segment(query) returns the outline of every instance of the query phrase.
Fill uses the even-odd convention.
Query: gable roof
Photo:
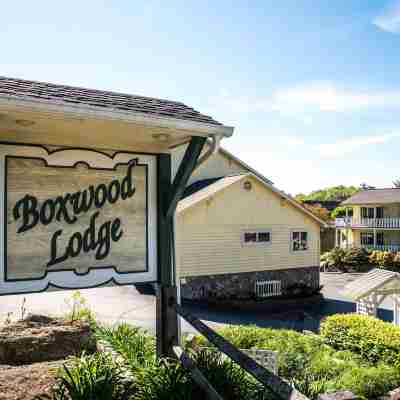
[[[400,203],[400,188],[386,188],[384,189],[371,189],[359,192],[355,194],[348,199],[342,202],[341,204],[346,205],[351,205],[374,204],[381,204]]]
[[[395,272],[381,269],[374,268],[374,269],[364,275],[358,279],[346,285],[342,293],[347,297],[351,299],[356,301],[360,299],[368,296],[374,292],[381,290],[389,286],[392,288],[397,288],[400,292],[400,274]]]
[[[240,174],[224,177],[210,184],[206,185],[199,190],[188,196],[179,201],[177,209],[177,213],[179,213],[206,199],[220,191],[248,176],[248,174]]]
[[[188,121],[204,123],[216,126],[222,126],[222,124],[211,117],[203,114],[180,102],[173,101],[135,95],[70,86],[4,77],[0,77],[0,98],[20,100],[28,100],[39,101],[47,103],[65,105],[76,105],[112,111],[120,111],[146,114],[161,117],[166,117],[175,118]]]
[[[243,174],[239,174],[220,178],[214,178],[217,180],[211,183],[209,179],[203,181],[209,181],[207,182],[198,181],[197,186],[199,190],[194,192],[181,200],[178,204],[177,213],[179,213],[193,206],[235,183],[247,177],[253,177],[264,186],[266,187],[287,201],[296,208],[310,217],[323,227],[327,227],[326,221],[325,222],[303,206],[290,196],[276,188],[271,184],[251,173],[247,173]]]

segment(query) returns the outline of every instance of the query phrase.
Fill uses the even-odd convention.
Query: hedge
[[[320,394],[330,392],[348,390],[365,399],[377,398],[400,385],[400,370],[395,367],[381,363],[374,365],[365,360],[361,356],[350,351],[337,350],[325,343],[325,339],[320,335],[307,335],[293,331],[262,328],[251,326],[230,326],[219,329],[217,332],[239,348],[254,348],[274,350],[278,352],[278,374],[292,384],[301,392],[311,399],[317,399]],[[201,335],[197,340],[201,346],[210,345]]]
[[[400,366],[400,328],[390,323],[384,322],[374,317],[354,314],[338,314],[326,318],[321,325],[320,332],[326,343],[339,350],[348,350],[360,355],[363,359],[374,364],[384,362],[393,365]]]

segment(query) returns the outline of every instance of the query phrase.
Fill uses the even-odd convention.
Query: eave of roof
[[[91,89],[4,77],[0,77],[0,108],[5,110],[17,107],[22,110],[33,111],[40,111],[59,112],[95,118],[114,119],[165,127],[170,128],[176,127],[189,131],[193,131],[193,135],[203,136],[214,135],[231,136],[234,128],[226,126],[206,115],[202,114],[180,102],[114,92]]]

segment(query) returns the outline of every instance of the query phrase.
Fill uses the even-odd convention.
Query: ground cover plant
[[[265,328],[236,326],[219,329],[219,333],[239,348],[256,348],[273,350],[278,352],[278,374],[287,380],[308,397],[315,399],[322,393],[349,390],[360,396],[370,399],[376,398],[395,388],[400,386],[400,370],[395,366],[380,362],[371,363],[360,355],[347,350],[338,350],[326,343],[325,337],[318,335],[309,335],[287,330],[277,330]],[[207,345],[206,341],[199,337],[199,345]]]

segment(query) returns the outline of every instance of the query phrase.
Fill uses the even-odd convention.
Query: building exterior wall
[[[287,287],[288,288],[293,285],[301,283],[314,288],[319,287],[319,266],[312,267],[276,270],[270,270],[255,272],[231,273],[215,275],[188,277],[181,280],[181,295],[183,299],[197,300],[217,298],[226,299],[246,299],[254,297],[256,281],[275,280],[281,281],[282,289],[283,293]]]
[[[252,188],[249,192],[243,188],[243,180],[238,182],[219,192],[214,196],[187,209],[177,216],[176,230],[177,256],[177,270],[180,277],[188,277],[223,274],[238,274],[246,272],[254,272],[284,270],[302,268],[313,266],[319,266],[320,246],[320,228],[319,224],[253,178],[249,178],[252,184]],[[269,230],[271,234],[271,244],[251,246],[242,245],[241,238],[243,230]],[[292,252],[290,238],[292,230],[308,231],[308,250]]]
[[[198,167],[189,179],[188,185],[194,182],[205,179],[213,178],[217,178],[234,174],[250,172],[234,160],[231,159],[219,152],[210,158],[203,164]],[[172,176],[175,176],[178,167],[186,149],[187,145],[183,145],[178,147],[177,147],[171,152],[172,172]],[[205,146],[206,150],[203,150],[203,154],[209,147]]]

